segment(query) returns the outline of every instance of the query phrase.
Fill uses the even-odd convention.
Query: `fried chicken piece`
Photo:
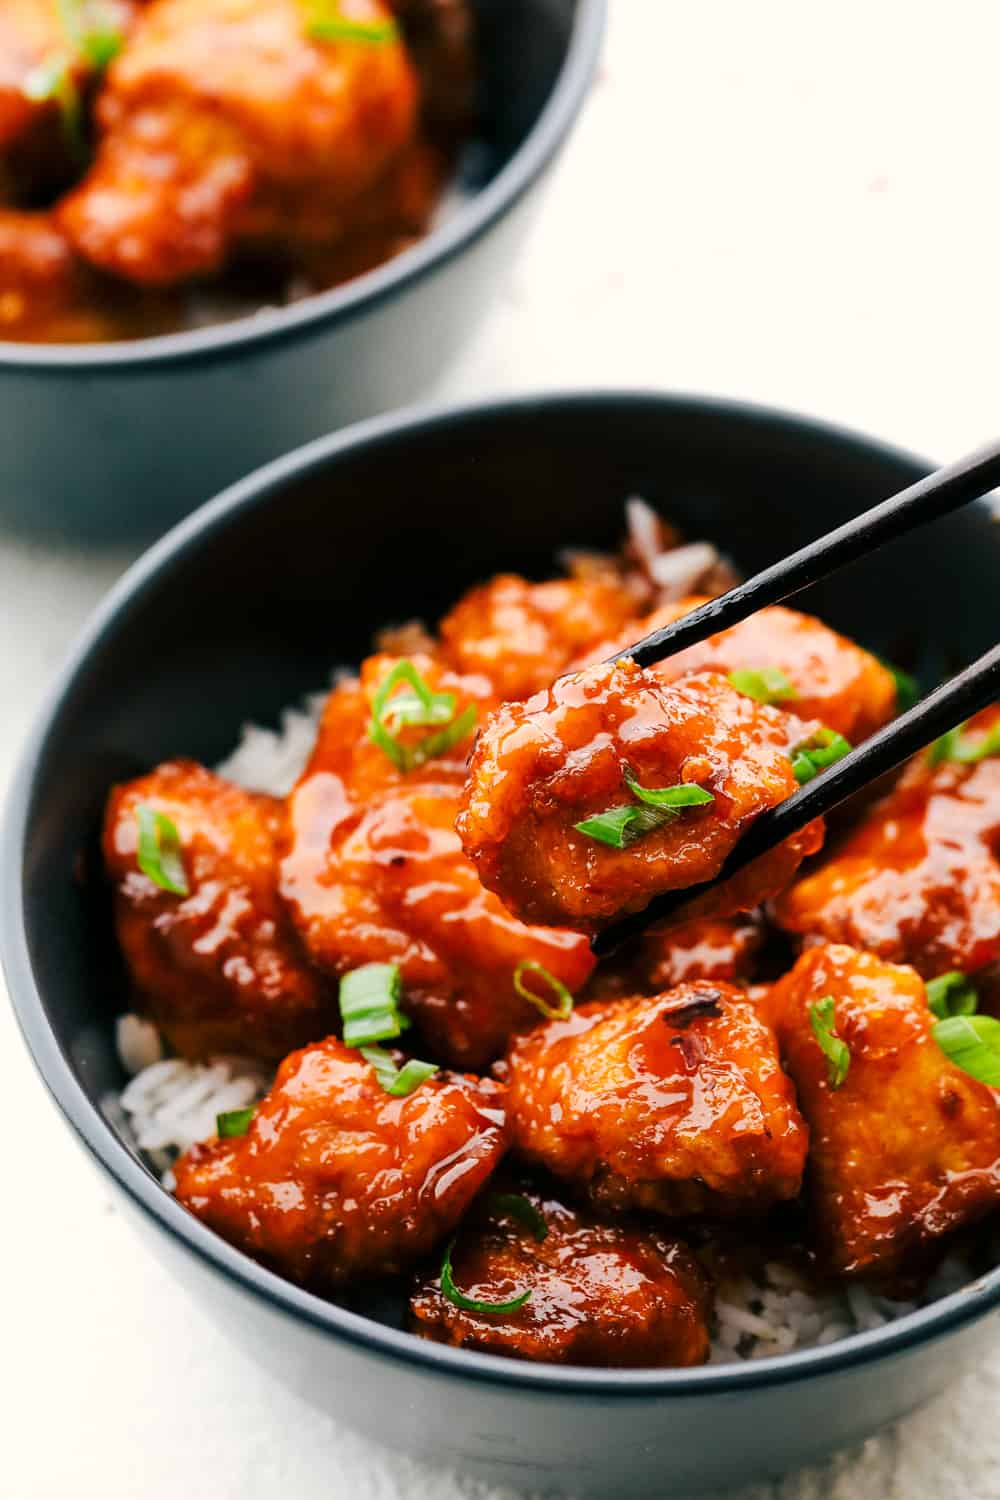
[[[523,699],[549,685],[582,651],[617,631],[638,612],[635,597],[620,581],[596,572],[591,576],[532,583],[514,574],[502,574],[465,595],[439,625],[444,657],[459,671],[481,673],[491,680],[500,699]]]
[[[161,765],[152,773],[113,790],[107,808],[104,835],[104,860],[114,886],[116,932],[141,1010],[155,1022],[176,1052],[196,1060],[224,1050],[277,1061],[294,1047],[331,1031],[337,1008],[325,984],[311,971],[277,892],[277,844],[281,823],[281,804],[268,797],[247,793],[194,763],[179,760]],[[170,820],[177,831],[187,895],[164,889],[138,867],[138,808],[150,807]]]
[[[240,1249],[298,1283],[328,1292],[356,1280],[398,1272],[434,1247],[452,1229],[499,1162],[505,1147],[503,1090],[491,1080],[436,1074],[408,1095],[396,1098],[384,1091],[368,1061],[332,1037],[290,1055],[280,1067],[273,1087],[257,1109],[246,1135],[197,1145],[176,1163],[176,1197],[198,1217]]]
[[[497,1314],[460,1309],[442,1293],[439,1274],[420,1277],[410,1303],[413,1330],[421,1336],[448,1344],[527,1360],[604,1367],[660,1367],[697,1365],[708,1359],[711,1288],[696,1260],[682,1241],[626,1223],[606,1224],[537,1190],[519,1184],[516,1196],[541,1218],[535,1229],[509,1210],[510,1196],[487,1197],[462,1228],[452,1256],[453,1279],[465,1297],[500,1304],[530,1290],[530,1298],[518,1309]]]
[[[754,957],[763,942],[763,929],[758,919],[750,918],[702,918],[674,925],[655,924],[598,966],[584,994],[585,999],[608,999],[623,996],[660,994],[680,984],[698,980],[743,981],[750,977]]]
[[[818,721],[857,744],[891,719],[896,711],[896,684],[892,673],[872,655],[811,616],[778,606],[764,609],[740,623],[670,657],[649,669],[660,681],[671,682],[689,673],[710,671],[725,675],[738,670],[776,669],[785,675],[794,695],[780,700],[780,707],[799,718]],[[708,601],[706,597],[691,597],[662,607],[609,640],[598,643],[577,665],[604,660],[654,631],[667,626]]]
[[[52,336],[53,330],[87,339],[102,336],[103,325],[100,313],[88,309],[85,296],[86,280],[67,242],[48,215],[0,209],[0,340]]]
[[[792,1083],[781,1070],[774,1035],[742,992],[723,982],[682,984],[666,994],[582,1005],[564,1022],[550,1022],[513,1041],[506,1067],[512,1145],[517,1152],[588,1194],[594,1204],[607,1211],[642,1209],[671,1216],[759,1212],[798,1193],[806,1156],[807,1132],[796,1106]]]
[[[111,66],[96,111],[102,139],[92,168],[61,206],[61,221],[78,251],[96,265],[139,284],[162,285],[220,269],[238,245],[334,244],[350,230],[353,203],[364,198],[415,134],[419,89],[401,38],[382,41],[313,39],[301,0],[152,0],[139,19],[126,50]],[[380,0],[354,0],[351,21],[374,26],[392,24],[391,10]]]
[[[761,813],[797,790],[789,753],[810,734],[809,725],[736,692],[722,677],[697,674],[670,685],[626,662],[613,666],[595,666],[558,681],[549,692],[524,704],[508,703],[493,714],[477,740],[458,826],[466,852],[475,862],[482,881],[524,920],[565,923],[593,930],[620,913],[643,909],[655,895],[713,879],[739,838]],[[700,905],[698,915],[725,915],[751,908],[786,885],[803,857],[820,846],[823,825],[815,822],[754,862]],[[611,847],[576,826],[608,810],[642,805],[625,784],[628,773],[645,789],[699,787],[713,798],[707,805],[689,806],[623,847]]]
[[[923,982],[911,968],[896,966],[841,944],[809,950],[770,994],[782,1051],[811,1133],[809,1176],[816,1228],[830,1264],[838,1274],[886,1279],[924,1268],[946,1235],[1000,1207],[1000,1093],[982,1084],[951,1062],[931,1035],[934,1018],[927,1005]],[[834,1000],[834,1029],[851,1054],[846,1079],[836,1088],[810,1020],[811,1005],[829,996]]]
[[[541,964],[575,993],[588,979],[594,963],[586,938],[579,933],[524,926],[482,887],[472,863],[464,856],[454,827],[474,725],[453,745],[410,771],[401,770],[369,733],[375,699],[398,663],[383,655],[366,661],[359,679],[342,683],[329,698],[314,753],[289,802],[290,845],[282,864],[282,891],[311,958],[335,976],[373,960],[400,964],[405,994],[404,1009],[420,1026],[435,1055],[465,1067],[483,1067],[501,1053],[512,1030],[535,1019],[537,1012],[514,988],[514,973],[525,958]],[[408,659],[430,692],[453,694],[455,717],[493,701],[486,679],[454,674],[419,652]],[[384,725],[411,749],[436,728],[395,725],[391,719]]]
[[[956,969],[973,975],[1000,962],[1000,756],[991,756],[969,765],[946,760],[934,765],[925,752],[911,761],[896,788],[870,811],[864,821],[819,868],[809,873],[777,902],[776,919],[790,932],[866,949],[889,961],[912,964],[925,979]],[[1000,706],[994,706],[971,720],[965,732],[971,742],[1000,724]],[[1000,994],[994,979],[994,999]]]

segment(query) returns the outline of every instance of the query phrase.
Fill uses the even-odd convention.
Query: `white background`
[[[455,398],[551,385],[639,384],[731,394],[787,405],[853,425],[940,459],[954,456],[1000,430],[996,360],[1000,342],[1000,128],[996,110],[1000,9],[992,1],[843,0],[838,4],[611,0],[613,19],[600,80],[556,178],[534,237],[482,329],[436,393]],[[42,1094],[5,1008],[0,1010],[4,1142],[0,1244],[0,1494],[13,1500],[243,1500],[473,1496],[486,1492],[376,1451],[294,1403],[246,1358],[232,1351],[138,1243]],[[916,1500],[1000,1497],[1000,1348],[990,1366],[903,1428],[822,1470],[753,1492],[755,1500]],[[32,547],[0,533],[0,779],[5,779],[41,693],[88,611],[128,560],[126,555]]]

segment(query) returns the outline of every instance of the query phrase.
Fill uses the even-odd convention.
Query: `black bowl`
[[[125,343],[53,346],[0,342],[0,519],[30,532],[151,537],[206,498],[265,462],[338,426],[423,396],[503,286],[505,271],[539,206],[541,182],[581,109],[600,52],[606,0],[473,0],[480,31],[483,124],[466,175],[469,200],[419,245],[347,285],[294,305],[199,330]]]
[[[623,1372],[532,1366],[437,1346],[296,1289],[229,1247],[177,1205],[110,1130],[97,1106],[101,1093],[122,1083],[111,1037],[112,1012],[122,1001],[100,878],[87,879],[105,793],[114,780],[181,751],[211,762],[225,754],[246,719],[275,720],[281,707],[325,680],[331,663],[357,659],[378,624],[419,614],[432,619],[466,585],[504,567],[544,576],[561,546],[610,544],[620,531],[622,498],[640,492],[695,536],[715,538],[750,571],[925,473],[924,463],[865,439],[782,415],[708,402],[625,394],[557,397],[376,420],[278,461],[205,507],[152,549],[115,588],[82,640],[37,726],[12,792],[3,855],[3,955],[16,1010],[39,1070],[74,1131],[118,1186],[153,1243],[240,1342],[318,1405],[415,1455],[450,1462],[503,1482],[602,1495],[695,1490],[776,1473],[858,1440],[937,1393],[995,1334],[1000,1272],[878,1331],[763,1362],[679,1371]],[[903,540],[811,591],[804,604],[887,654],[922,643],[939,662],[970,660],[993,639],[1000,532],[980,505]]]

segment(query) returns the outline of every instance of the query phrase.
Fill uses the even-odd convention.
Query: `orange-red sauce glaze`
[[[360,1054],[331,1038],[288,1056],[244,1136],[196,1145],[175,1168],[178,1199],[231,1242],[298,1282],[326,1290],[350,1281],[399,1271],[433,1248],[454,1226],[500,1160],[506,1143],[502,1088],[488,1079],[436,1074],[406,1098],[387,1095]]]
[[[464,1296],[497,1305],[530,1291],[530,1298],[517,1310],[495,1313],[459,1308],[442,1293],[439,1273],[420,1275],[409,1306],[415,1332],[436,1341],[522,1359],[612,1367],[688,1366],[704,1362],[709,1352],[708,1319],[712,1303],[709,1281],[686,1245],[657,1229],[602,1221],[522,1182],[512,1185],[540,1216],[545,1237],[490,1197],[466,1221],[452,1255],[453,1277]]]

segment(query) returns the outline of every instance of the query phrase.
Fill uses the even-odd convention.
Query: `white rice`
[[[267,1090],[272,1075],[255,1060],[226,1055],[199,1065],[168,1057],[154,1025],[135,1015],[120,1016],[116,1029],[117,1051],[130,1081],[121,1093],[109,1095],[101,1102],[105,1115],[132,1151],[141,1156],[170,1189],[173,1185],[171,1166],[178,1154],[215,1133],[216,1114],[254,1104]],[[759,1359],[832,1342],[858,1332],[879,1327],[913,1310],[919,1303],[890,1300],[851,1283],[818,1288],[806,1281],[796,1265],[773,1259],[757,1273],[724,1280],[719,1284],[710,1363],[725,1363]],[[278,731],[247,724],[233,753],[217,767],[218,773],[248,789],[283,796],[290,791],[312,752],[325,693],[311,695],[302,707],[285,710]],[[926,1302],[962,1287],[972,1278],[969,1267],[955,1256],[944,1262],[920,1301]]]

